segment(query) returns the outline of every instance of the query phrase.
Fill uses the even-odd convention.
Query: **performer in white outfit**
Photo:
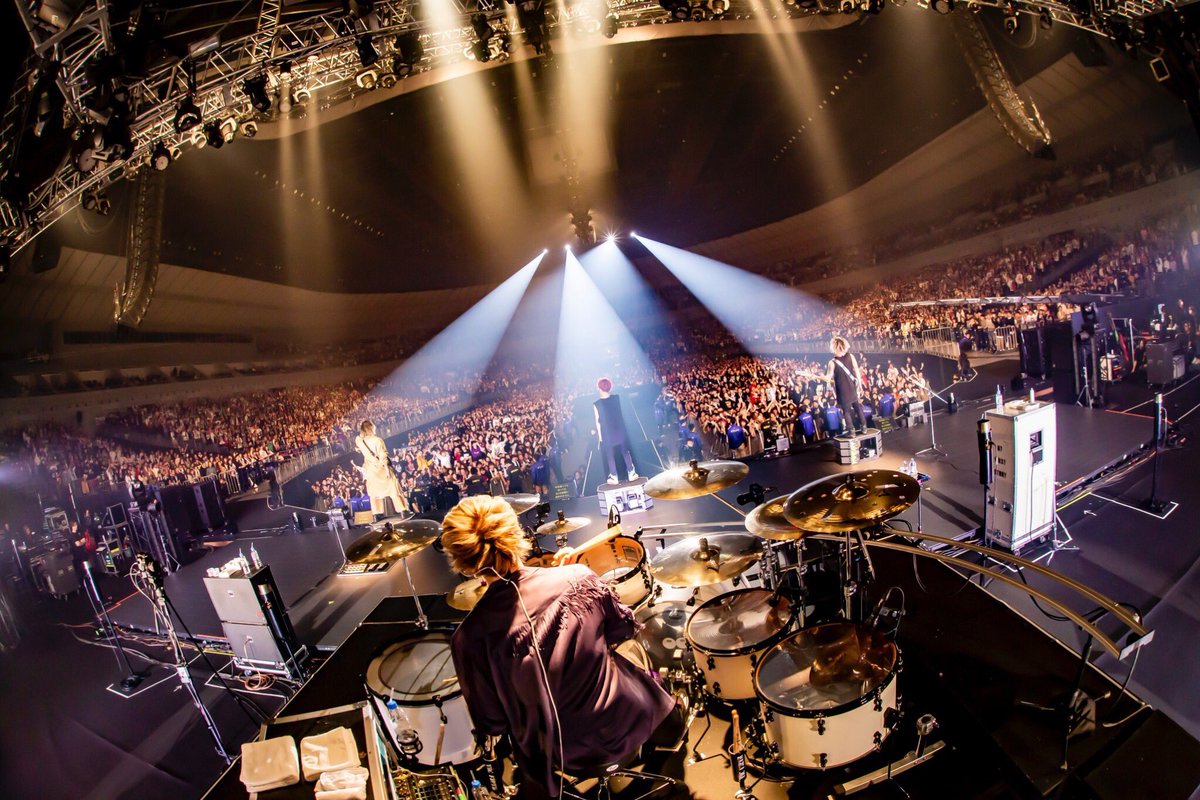
[[[364,463],[360,469],[366,482],[367,492],[372,501],[372,513],[387,514],[382,502],[383,498],[391,498],[395,514],[409,509],[401,494],[398,480],[389,463],[387,447],[383,439],[375,434],[375,425],[368,419],[360,423],[360,434],[355,441],[356,449],[363,455]]]

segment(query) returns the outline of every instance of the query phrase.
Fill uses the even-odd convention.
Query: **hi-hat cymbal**
[[[389,563],[410,556],[423,549],[437,539],[441,533],[441,527],[436,521],[425,519],[403,519],[395,517],[376,523],[371,531],[354,540],[346,549],[346,561],[361,564]]]
[[[675,467],[662,472],[647,481],[643,488],[646,494],[657,499],[687,499],[714,493],[720,490],[736,484],[748,475],[749,467],[740,461],[712,461],[698,462],[694,460],[686,466]]]
[[[835,533],[865,529],[901,513],[918,500],[920,487],[916,479],[897,471],[873,469],[829,476],[802,487],[787,498],[784,507],[784,517],[797,528],[811,533]]]
[[[716,534],[718,535],[689,537],[673,544],[658,552],[651,561],[650,570],[655,580],[675,587],[697,587],[729,580],[739,575],[759,560],[763,551],[762,540],[748,534]]]
[[[744,523],[747,530],[751,533],[764,538],[775,540],[795,540],[803,537],[806,532],[791,524],[784,515],[784,509],[789,496],[782,496],[773,499],[755,508],[751,513],[746,516]]]
[[[499,496],[499,499],[503,500],[509,504],[513,509],[515,513],[519,515],[535,507],[542,501],[538,494],[528,493],[515,494]]]
[[[461,583],[446,595],[446,602],[452,608],[462,611],[471,611],[478,603],[488,588],[488,583],[478,578],[473,578]]]
[[[562,535],[580,529],[591,523],[591,519],[587,517],[566,517],[563,511],[559,511],[556,519],[538,526],[535,532],[539,534]]]

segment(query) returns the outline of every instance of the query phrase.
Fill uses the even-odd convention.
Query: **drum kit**
[[[878,750],[900,721],[896,679],[902,663],[891,631],[880,630],[866,600],[873,574],[865,542],[883,532],[885,523],[918,501],[919,484],[903,472],[873,469],[830,476],[758,505],[743,521],[744,532],[696,533],[716,523],[667,525],[651,535],[661,546],[650,556],[640,530],[629,536],[617,525],[572,551],[564,560],[584,565],[607,583],[643,625],[620,654],[658,673],[694,717],[700,708],[741,710],[757,765],[764,770],[826,769],[844,765]],[[449,656],[449,633],[426,627],[388,648],[371,663],[366,684],[379,701],[386,700],[397,740],[420,764],[464,763],[477,757],[468,742],[469,726]],[[734,485],[748,476],[747,465],[734,461],[694,462],[656,475],[645,484],[646,494],[663,500],[698,498]],[[355,559],[404,559],[437,538],[437,523],[412,520],[383,526],[354,542],[346,553]],[[562,514],[548,522],[536,495],[505,497],[518,514],[538,508],[538,521],[526,530],[536,545],[536,535],[554,535],[559,546],[591,520]],[[451,607],[468,612],[483,598],[487,585],[475,578],[462,583],[445,597]],[[559,557],[535,546],[525,564],[552,567]]]

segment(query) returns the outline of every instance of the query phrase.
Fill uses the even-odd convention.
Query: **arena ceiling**
[[[530,125],[529,103],[544,110],[565,101],[554,88],[568,57],[549,67],[541,61],[515,62],[398,95],[288,136],[237,140],[223,148],[191,151],[167,169],[162,261],[325,292],[374,292],[451,288],[499,281],[545,247],[559,247],[573,240],[568,211],[570,192],[552,124]],[[944,19],[919,9],[888,7],[884,13],[838,29],[797,35],[810,72],[802,77],[807,96],[788,102],[797,81],[782,76],[771,56],[774,37],[750,33],[612,42],[599,49],[608,63],[605,153],[582,178],[581,193],[596,219],[597,232],[636,230],[683,247],[744,231],[808,210],[855,188],[985,106]],[[480,185],[502,194],[511,188],[490,182],[491,164],[475,165],[467,175],[450,142],[445,113],[460,80],[480,84],[479,101],[499,124],[500,149],[513,164],[519,191],[500,217],[480,218]],[[1095,48],[1091,35],[1063,25],[1009,38],[996,23],[991,34],[1017,83],[1035,75],[1074,48]],[[111,216],[99,223],[71,213],[41,238],[86,250],[121,254],[124,248],[123,198],[118,187]]]

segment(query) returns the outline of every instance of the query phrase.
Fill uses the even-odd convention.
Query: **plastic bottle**
[[[239,549],[238,562],[239,566],[243,573],[243,575],[248,575],[250,571],[249,563],[244,553],[240,547]]]
[[[1031,387],[1029,393],[1029,403],[1033,405],[1036,401],[1035,395],[1035,391],[1033,387]]]
[[[250,550],[250,561],[253,568],[257,570],[262,567],[262,562],[254,544],[252,542]]]
[[[995,395],[995,409],[1000,412],[1003,408],[1003,396],[1001,386],[997,384]]]
[[[398,704],[394,698],[389,698],[385,704],[390,725],[394,736],[403,726],[400,709]]]

